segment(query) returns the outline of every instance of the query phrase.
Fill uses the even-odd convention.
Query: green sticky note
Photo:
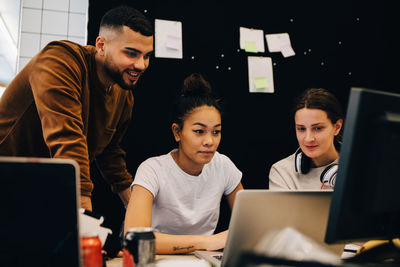
[[[254,80],[255,88],[258,89],[264,89],[268,88],[268,82],[266,77],[255,77]]]
[[[256,53],[258,52],[256,42],[254,41],[244,41],[245,51],[247,52]]]

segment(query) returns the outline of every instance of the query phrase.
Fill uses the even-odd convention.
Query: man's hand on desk
[[[213,251],[222,249],[226,246],[225,245],[229,230],[227,230],[207,237],[206,243],[204,243],[204,247],[206,250]]]
[[[87,196],[81,196],[81,208],[86,209],[84,210],[92,211],[92,207],[91,198]]]

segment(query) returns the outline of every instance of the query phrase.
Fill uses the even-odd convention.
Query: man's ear
[[[102,36],[98,36],[96,39],[96,44],[95,46],[98,53],[102,55],[104,54],[105,38]]]
[[[179,142],[180,140],[180,128],[178,124],[177,123],[173,123],[171,127],[174,137],[176,142]]]

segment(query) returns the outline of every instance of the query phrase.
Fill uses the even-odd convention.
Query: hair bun
[[[182,92],[183,97],[184,96],[211,96],[212,94],[212,89],[210,83],[204,79],[204,78],[201,74],[197,73],[194,73],[185,78],[183,85]]]

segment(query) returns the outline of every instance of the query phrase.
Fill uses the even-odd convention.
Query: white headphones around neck
[[[296,151],[295,156],[295,168],[296,172],[303,174],[307,174],[310,171],[312,163],[312,160],[304,154],[300,148],[299,147]],[[330,185],[328,186],[334,187],[335,185],[338,168],[338,164],[334,163],[335,164],[331,164],[324,169],[320,176],[320,181],[325,185]]]

